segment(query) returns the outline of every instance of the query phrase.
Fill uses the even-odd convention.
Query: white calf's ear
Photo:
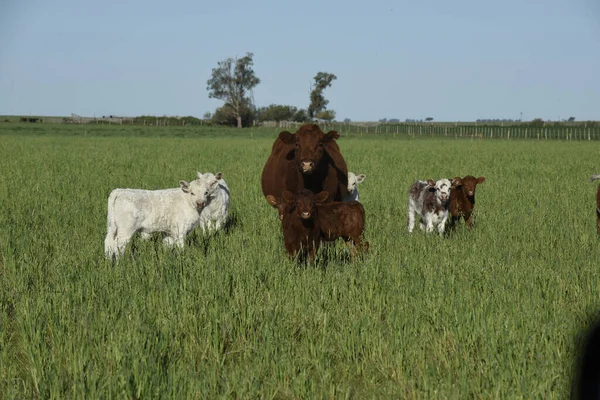
[[[218,172],[215,176],[215,177],[217,180],[221,180],[222,178],[222,172]]]
[[[188,193],[189,191],[189,182],[182,180],[179,181],[180,186],[183,191],[183,192]]]
[[[203,174],[198,171],[197,172],[197,177],[198,179],[202,179],[203,175]]]
[[[366,175],[365,174],[361,174],[357,176],[357,183],[362,183],[366,177]]]
[[[430,186],[435,187],[435,181],[431,180],[433,179],[428,179],[427,181]]]

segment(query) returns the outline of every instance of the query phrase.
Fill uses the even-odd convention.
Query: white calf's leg
[[[176,242],[175,238],[174,238],[170,236],[165,236],[163,239],[163,243],[168,246],[173,246],[175,243]]]
[[[140,237],[144,240],[149,240],[151,238],[152,234],[145,232],[140,232]]]
[[[408,217],[407,221],[408,229],[409,233],[412,233],[414,228],[415,222],[415,208],[414,201],[411,200],[413,199],[409,199],[408,206]]]

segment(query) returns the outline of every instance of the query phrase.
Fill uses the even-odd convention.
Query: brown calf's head
[[[476,178],[470,175],[468,175],[463,178],[457,177],[451,179],[452,185],[452,189],[461,190],[468,197],[474,197],[477,185],[483,183],[485,179],[485,177]]]
[[[340,156],[339,148],[335,142],[335,139],[339,138],[339,134],[332,130],[325,135],[316,124],[308,124],[302,126],[295,134],[285,131],[280,133],[279,137],[285,144],[296,144],[293,152],[293,156],[298,164],[298,167],[303,174],[313,174],[322,160],[325,152],[333,159],[334,163],[338,163]],[[291,153],[286,157],[290,160]]]
[[[297,217],[306,220],[313,218],[316,210],[316,205],[325,202],[329,195],[328,191],[323,191],[316,195],[313,194],[310,190],[304,189],[299,192],[295,195],[289,191],[285,191],[282,193],[284,201],[286,204],[287,210],[296,214]],[[283,216],[281,216],[282,220]],[[281,207],[280,212],[281,214]]]

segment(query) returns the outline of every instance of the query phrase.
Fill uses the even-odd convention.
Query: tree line
[[[224,101],[223,106],[219,107],[212,113],[208,112],[204,114],[204,119],[210,119],[213,124],[237,126],[239,128],[252,125],[253,121],[294,121],[302,123],[314,120],[333,121],[336,116],[335,110],[327,109],[328,101],[322,93],[338,78],[333,74],[325,72],[318,72],[313,79],[309,95],[309,104],[307,108],[300,108],[290,105],[279,105],[273,104],[263,107],[255,107],[252,91],[261,82],[253,69],[253,53],[248,53],[243,58],[231,57],[219,62],[216,68],[212,69],[211,77],[207,82],[207,90],[210,98],[214,98]]]

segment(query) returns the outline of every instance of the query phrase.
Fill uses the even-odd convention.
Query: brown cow
[[[351,202],[336,202],[326,203],[316,202],[317,212],[316,216],[318,224],[320,228],[321,239],[324,241],[334,241],[339,238],[343,238],[348,246],[353,255],[357,255],[357,248],[363,251],[367,251],[369,247],[369,242],[362,242],[362,236],[364,232],[365,220],[365,213],[364,208],[361,203],[355,201]],[[279,217],[282,221],[285,215],[289,212],[293,204],[286,201],[278,202],[274,196],[268,195],[267,200],[272,206],[278,208],[279,213]],[[296,197],[296,199],[302,196],[310,196],[311,192],[307,190],[302,190]]]
[[[307,124],[300,127],[296,133],[292,133],[285,131],[281,132],[273,144],[272,151],[264,167],[261,178],[262,191],[265,196],[272,195],[281,203],[283,190],[296,193],[303,189],[307,189],[316,194],[326,190],[329,194],[327,201],[341,201],[343,196],[347,194],[348,176],[347,166],[336,141],[340,136],[335,130],[324,134],[316,124]]]
[[[450,223],[450,227],[453,228],[458,221],[463,217],[466,225],[469,230],[472,226],[472,215],[475,203],[475,196],[476,186],[484,182],[485,177],[476,178],[470,175],[468,175],[463,178],[455,177],[452,181],[452,188],[450,192],[450,203],[449,210],[452,216]]]
[[[597,233],[600,234],[600,186],[599,184],[597,191],[597,196],[596,194],[597,200],[597,206],[596,210],[597,220]],[[594,175],[590,178],[590,182],[592,182],[595,180],[600,179],[600,174],[596,174],[598,175]]]
[[[285,249],[292,258],[299,254],[299,261],[305,261],[308,255],[310,262],[314,261],[315,252],[319,248],[321,240],[321,233],[318,221],[318,210],[316,204],[325,201],[329,195],[326,191],[314,195],[310,190],[302,190],[296,195],[288,191],[283,191],[282,196],[285,203],[284,211],[281,215]]]

